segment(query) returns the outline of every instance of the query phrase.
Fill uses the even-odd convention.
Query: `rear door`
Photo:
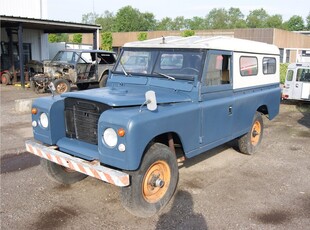
[[[292,94],[292,98],[295,99],[299,100],[302,99],[309,99],[309,89],[308,84],[310,84],[310,70],[309,68],[305,68],[301,67],[297,69],[296,74],[295,81],[292,86],[291,85],[293,91]]]

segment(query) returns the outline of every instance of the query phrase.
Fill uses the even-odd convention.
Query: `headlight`
[[[117,143],[118,139],[117,141],[117,134],[115,130],[111,128],[108,128],[104,131],[103,136],[103,141],[110,147],[115,147]]]
[[[47,128],[49,123],[48,118],[46,113],[42,113],[40,116],[40,123],[43,128]]]

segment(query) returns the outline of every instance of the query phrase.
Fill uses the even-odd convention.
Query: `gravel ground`
[[[165,209],[154,217],[143,219],[132,216],[125,211],[120,202],[118,188],[95,179],[89,178],[70,186],[59,185],[49,180],[40,166],[38,157],[25,152],[24,140],[32,138],[31,121],[30,113],[16,113],[14,109],[14,101],[18,99],[33,98],[46,95],[37,95],[28,89],[24,90],[16,87],[0,85],[1,105],[1,209],[1,229],[5,230],[18,229],[308,229],[310,224],[310,104],[291,103],[281,104],[280,114],[272,121],[264,119],[265,124],[264,137],[260,151],[252,156],[240,154],[237,150],[235,142],[228,143],[189,160],[179,166],[180,178],[177,190],[173,198]]]

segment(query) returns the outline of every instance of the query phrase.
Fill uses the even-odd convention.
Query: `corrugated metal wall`
[[[42,19],[47,19],[47,0],[1,0],[0,5],[1,5],[0,10],[0,15],[23,17]]]

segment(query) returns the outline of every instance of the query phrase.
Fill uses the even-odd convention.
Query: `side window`
[[[86,63],[84,62],[88,63],[92,63],[92,58],[90,53],[81,53],[81,57],[79,61],[79,63]]]
[[[240,72],[241,76],[253,76],[258,74],[258,61],[256,57],[242,56],[239,61],[240,67]]]
[[[207,64],[208,62],[207,68],[206,77],[205,77],[207,86],[213,86],[226,84],[230,84],[230,73],[229,75],[230,67],[230,61],[231,57],[230,55],[216,54],[210,54],[207,59]]]
[[[296,81],[306,82],[310,82],[310,69],[303,69],[299,68],[297,71]]]
[[[263,60],[263,74],[274,74],[276,71],[276,59],[274,58],[268,57],[264,57]]]
[[[287,81],[292,81],[294,73],[294,71],[292,70],[288,70],[286,78]]]

